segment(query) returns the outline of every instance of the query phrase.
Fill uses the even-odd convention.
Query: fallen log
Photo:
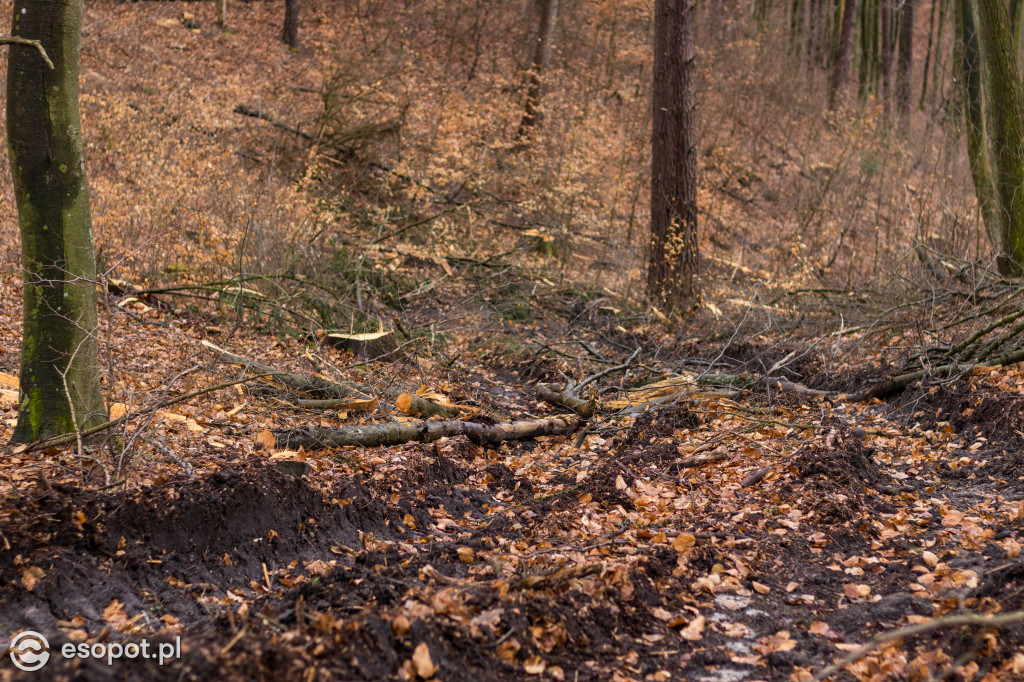
[[[584,421],[575,417],[564,416],[533,420],[487,424],[466,421],[412,422],[381,423],[365,426],[332,428],[326,427],[305,427],[272,431],[277,447],[292,449],[302,447],[307,450],[349,446],[373,447],[399,445],[411,442],[432,442],[444,437],[463,435],[473,442],[482,445],[494,445],[503,441],[531,439],[541,436],[570,434],[579,429]]]
[[[572,395],[567,391],[556,391],[549,387],[543,384],[537,384],[535,389],[538,398],[545,402],[567,408],[584,418],[588,419],[594,416],[597,408],[597,404],[595,400],[587,401]]]
[[[232,353],[205,340],[201,343],[219,362],[241,366],[248,371],[252,371],[281,383],[291,390],[324,399],[348,399],[368,401],[375,399],[369,393],[368,387],[338,383],[320,377],[291,373],[278,370],[270,366]]]
[[[419,397],[408,393],[402,393],[396,398],[395,403],[396,407],[403,413],[426,418],[427,417],[438,415],[450,419],[457,417],[460,412],[458,407],[451,405],[446,405]]]
[[[976,363],[951,363],[933,368],[928,368],[896,376],[863,391],[847,396],[851,402],[860,402],[869,400],[873,398],[884,399],[892,396],[901,391],[912,383],[930,376],[940,377],[970,371],[977,367],[990,367],[1014,364],[1024,360],[1024,348],[1020,348],[988,361]]]

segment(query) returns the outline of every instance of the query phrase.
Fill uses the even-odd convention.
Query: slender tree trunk
[[[1008,274],[1021,274],[1024,263],[1024,89],[1018,76],[1017,56],[1008,9],[1001,0],[977,0],[976,9],[983,67],[982,75],[994,184],[998,208],[1003,218],[1003,238],[1000,270]]]
[[[1010,0],[1010,12],[1014,42],[1017,48],[1018,62],[1020,66],[1021,57],[1022,35],[1024,35],[1024,5],[1024,0]]]
[[[559,8],[559,0],[539,0],[539,22],[531,68],[528,78],[527,95],[524,112],[515,139],[522,140],[540,123],[542,116],[540,104],[543,95],[545,74],[550,68],[552,46]]]
[[[299,0],[285,0],[285,15],[281,38],[286,44],[295,49],[299,48]]]
[[[934,45],[936,26],[936,17],[938,9],[941,0],[933,0],[931,10],[929,17],[929,29],[923,68],[922,85],[918,108],[923,109],[927,93],[928,85],[928,75],[933,53],[938,47]]]
[[[227,0],[216,0],[217,8],[217,16],[216,23],[219,28],[223,30],[226,26]]]
[[[881,0],[881,74],[882,96],[884,108],[887,115],[890,110],[892,93],[891,84],[893,57],[893,33],[894,15],[891,3],[897,0]]]
[[[991,243],[999,249],[1006,240],[999,213],[996,209],[989,156],[986,125],[982,104],[981,58],[975,19],[971,0],[955,0],[955,38],[956,62],[963,95],[967,146],[971,174],[983,224]]]
[[[652,302],[667,312],[681,311],[696,302],[699,294],[696,279],[698,258],[697,239],[695,92],[694,77],[693,0],[655,0],[653,92],[651,218],[651,245],[648,275],[648,293]]]
[[[947,0],[936,0],[939,6],[939,13],[932,73],[932,101],[942,101],[944,97],[945,83],[946,79],[944,71],[944,31],[946,23],[947,9]]]
[[[848,83],[851,58],[853,51],[855,22],[857,17],[857,0],[845,0],[843,10],[840,35],[829,95],[829,109],[833,109],[842,104]]]
[[[913,52],[913,44],[916,0],[903,0],[900,32],[898,65],[897,74],[897,98],[899,106],[900,125],[904,132],[909,130],[911,103]]]
[[[78,99],[79,60],[82,0],[19,0],[14,6],[12,35],[40,41],[56,68],[48,68],[33,47],[11,45],[7,81],[7,127],[10,162],[21,230],[23,277],[23,333],[20,363],[20,407],[13,442],[30,442],[52,435],[72,432],[106,421],[98,364],[96,271],[92,237],[88,185],[83,158]]]

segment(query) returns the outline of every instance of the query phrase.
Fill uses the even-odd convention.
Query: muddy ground
[[[265,459],[239,456],[214,473],[179,477],[129,493],[38,481],[0,501],[0,627],[10,633],[26,628],[48,633],[54,651],[66,643],[181,639],[182,657],[159,666],[155,661],[50,660],[46,679],[245,680],[413,679],[430,674],[445,680],[703,680],[718,682],[806,679],[873,635],[927,616],[984,606],[1009,611],[1024,607],[1024,562],[1006,552],[1006,540],[1021,537],[1021,519],[996,512],[1024,501],[1022,398],[964,381],[958,386],[909,391],[892,402],[867,408],[877,425],[946,448],[942,457],[906,458],[909,441],[867,434],[850,408],[825,402],[813,408],[826,416],[816,435],[789,434],[776,441],[775,456],[731,463],[737,475],[772,467],[760,482],[746,487],[678,467],[681,441],[722,428],[708,410],[670,407],[643,413],[629,428],[610,435],[606,449],[579,475],[572,448],[541,477],[508,465],[563,440],[516,443],[482,453],[462,440],[389,449],[384,476],[370,467],[328,480],[287,475]],[[912,679],[923,670],[940,675],[960,656],[973,667],[946,679],[1001,678],[1024,642],[1020,624],[1001,627],[994,639],[963,628],[929,632],[832,679]],[[642,485],[672,481],[706,503],[653,523],[621,522],[617,531],[589,537],[572,534],[583,516],[633,518]],[[992,512],[968,544],[947,518],[976,513],[979,504]],[[918,579],[930,571],[950,584],[928,590]],[[870,596],[846,593],[850,582],[870,586]],[[425,643],[430,657],[421,670],[414,654]],[[0,677],[20,678],[6,660]],[[675,545],[680,536],[694,538],[692,547]],[[884,668],[901,655],[904,667]]]

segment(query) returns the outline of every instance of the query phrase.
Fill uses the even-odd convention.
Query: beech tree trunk
[[[226,26],[226,8],[227,0],[215,0],[217,7],[217,14],[216,23],[219,28],[223,30]]]
[[[980,50],[973,7],[971,0],[955,0],[955,60],[963,95],[967,148],[971,174],[983,224],[992,244],[1000,249],[1005,240],[1000,213],[996,208],[988,148],[987,129],[983,110],[981,64]]]
[[[528,89],[524,112],[515,139],[520,140],[528,135],[532,129],[540,123],[542,116],[540,103],[543,96],[545,75],[550,66],[552,46],[559,8],[559,0],[539,0],[539,23],[530,73],[528,77]]]
[[[1002,273],[1018,275],[1024,272],[1024,171],[1024,89],[1018,76],[1017,56],[1008,9],[1005,3],[995,0],[977,0],[976,6],[982,61],[983,90],[986,103],[986,119],[991,158],[994,192],[1002,222],[1002,253],[999,264]]]
[[[88,184],[83,157],[78,99],[79,61],[82,0],[18,0],[13,7],[12,35],[40,41],[55,68],[48,67],[34,47],[11,44],[8,62],[6,114],[9,154],[21,234],[23,278],[23,333],[20,364],[20,408],[12,442],[28,443],[52,435],[71,433],[106,421],[98,364],[96,267],[92,236]]]
[[[299,42],[298,34],[299,28],[299,0],[285,0],[285,15],[282,33],[282,40],[288,45],[293,48],[299,48]]]
[[[845,0],[843,11],[838,48],[829,95],[829,109],[833,109],[842,104],[847,88],[854,41],[854,31],[857,14],[857,0]]]
[[[648,276],[648,295],[652,302],[667,312],[678,312],[695,303],[698,297],[696,274],[698,261],[696,192],[697,188],[694,70],[695,55],[693,34],[694,0],[655,0],[654,37],[651,215],[651,243]]]

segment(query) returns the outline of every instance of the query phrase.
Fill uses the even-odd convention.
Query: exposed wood
[[[328,332],[322,337],[323,343],[351,352],[358,357],[364,359],[378,357],[393,352],[398,347],[393,331],[381,331],[377,332],[356,334],[347,334],[335,332]]]
[[[347,446],[373,447],[399,445],[411,442],[432,442],[441,438],[463,435],[476,444],[494,445],[503,441],[531,439],[540,436],[571,434],[579,429],[583,421],[575,417],[554,417],[543,419],[488,424],[462,421],[417,422],[409,423],[384,423],[365,426],[334,428],[310,427],[273,431],[278,446],[290,449],[304,448],[308,450]]]
[[[205,340],[201,343],[220,362],[240,366],[246,370],[268,377],[284,385],[291,390],[324,399],[343,399],[372,400],[373,396],[369,394],[369,388],[361,385],[337,383],[321,377],[285,372],[251,359],[236,355]]]
[[[543,384],[536,384],[536,391],[537,397],[545,402],[567,408],[587,419],[591,418],[595,414],[597,407],[596,399],[587,401],[572,395],[567,391],[556,391],[549,387]]]
[[[432,416],[442,416],[450,419],[458,416],[460,412],[459,407],[452,405],[446,405],[416,396],[409,393],[402,393],[396,398],[395,403],[396,407],[403,413],[426,418]]]

